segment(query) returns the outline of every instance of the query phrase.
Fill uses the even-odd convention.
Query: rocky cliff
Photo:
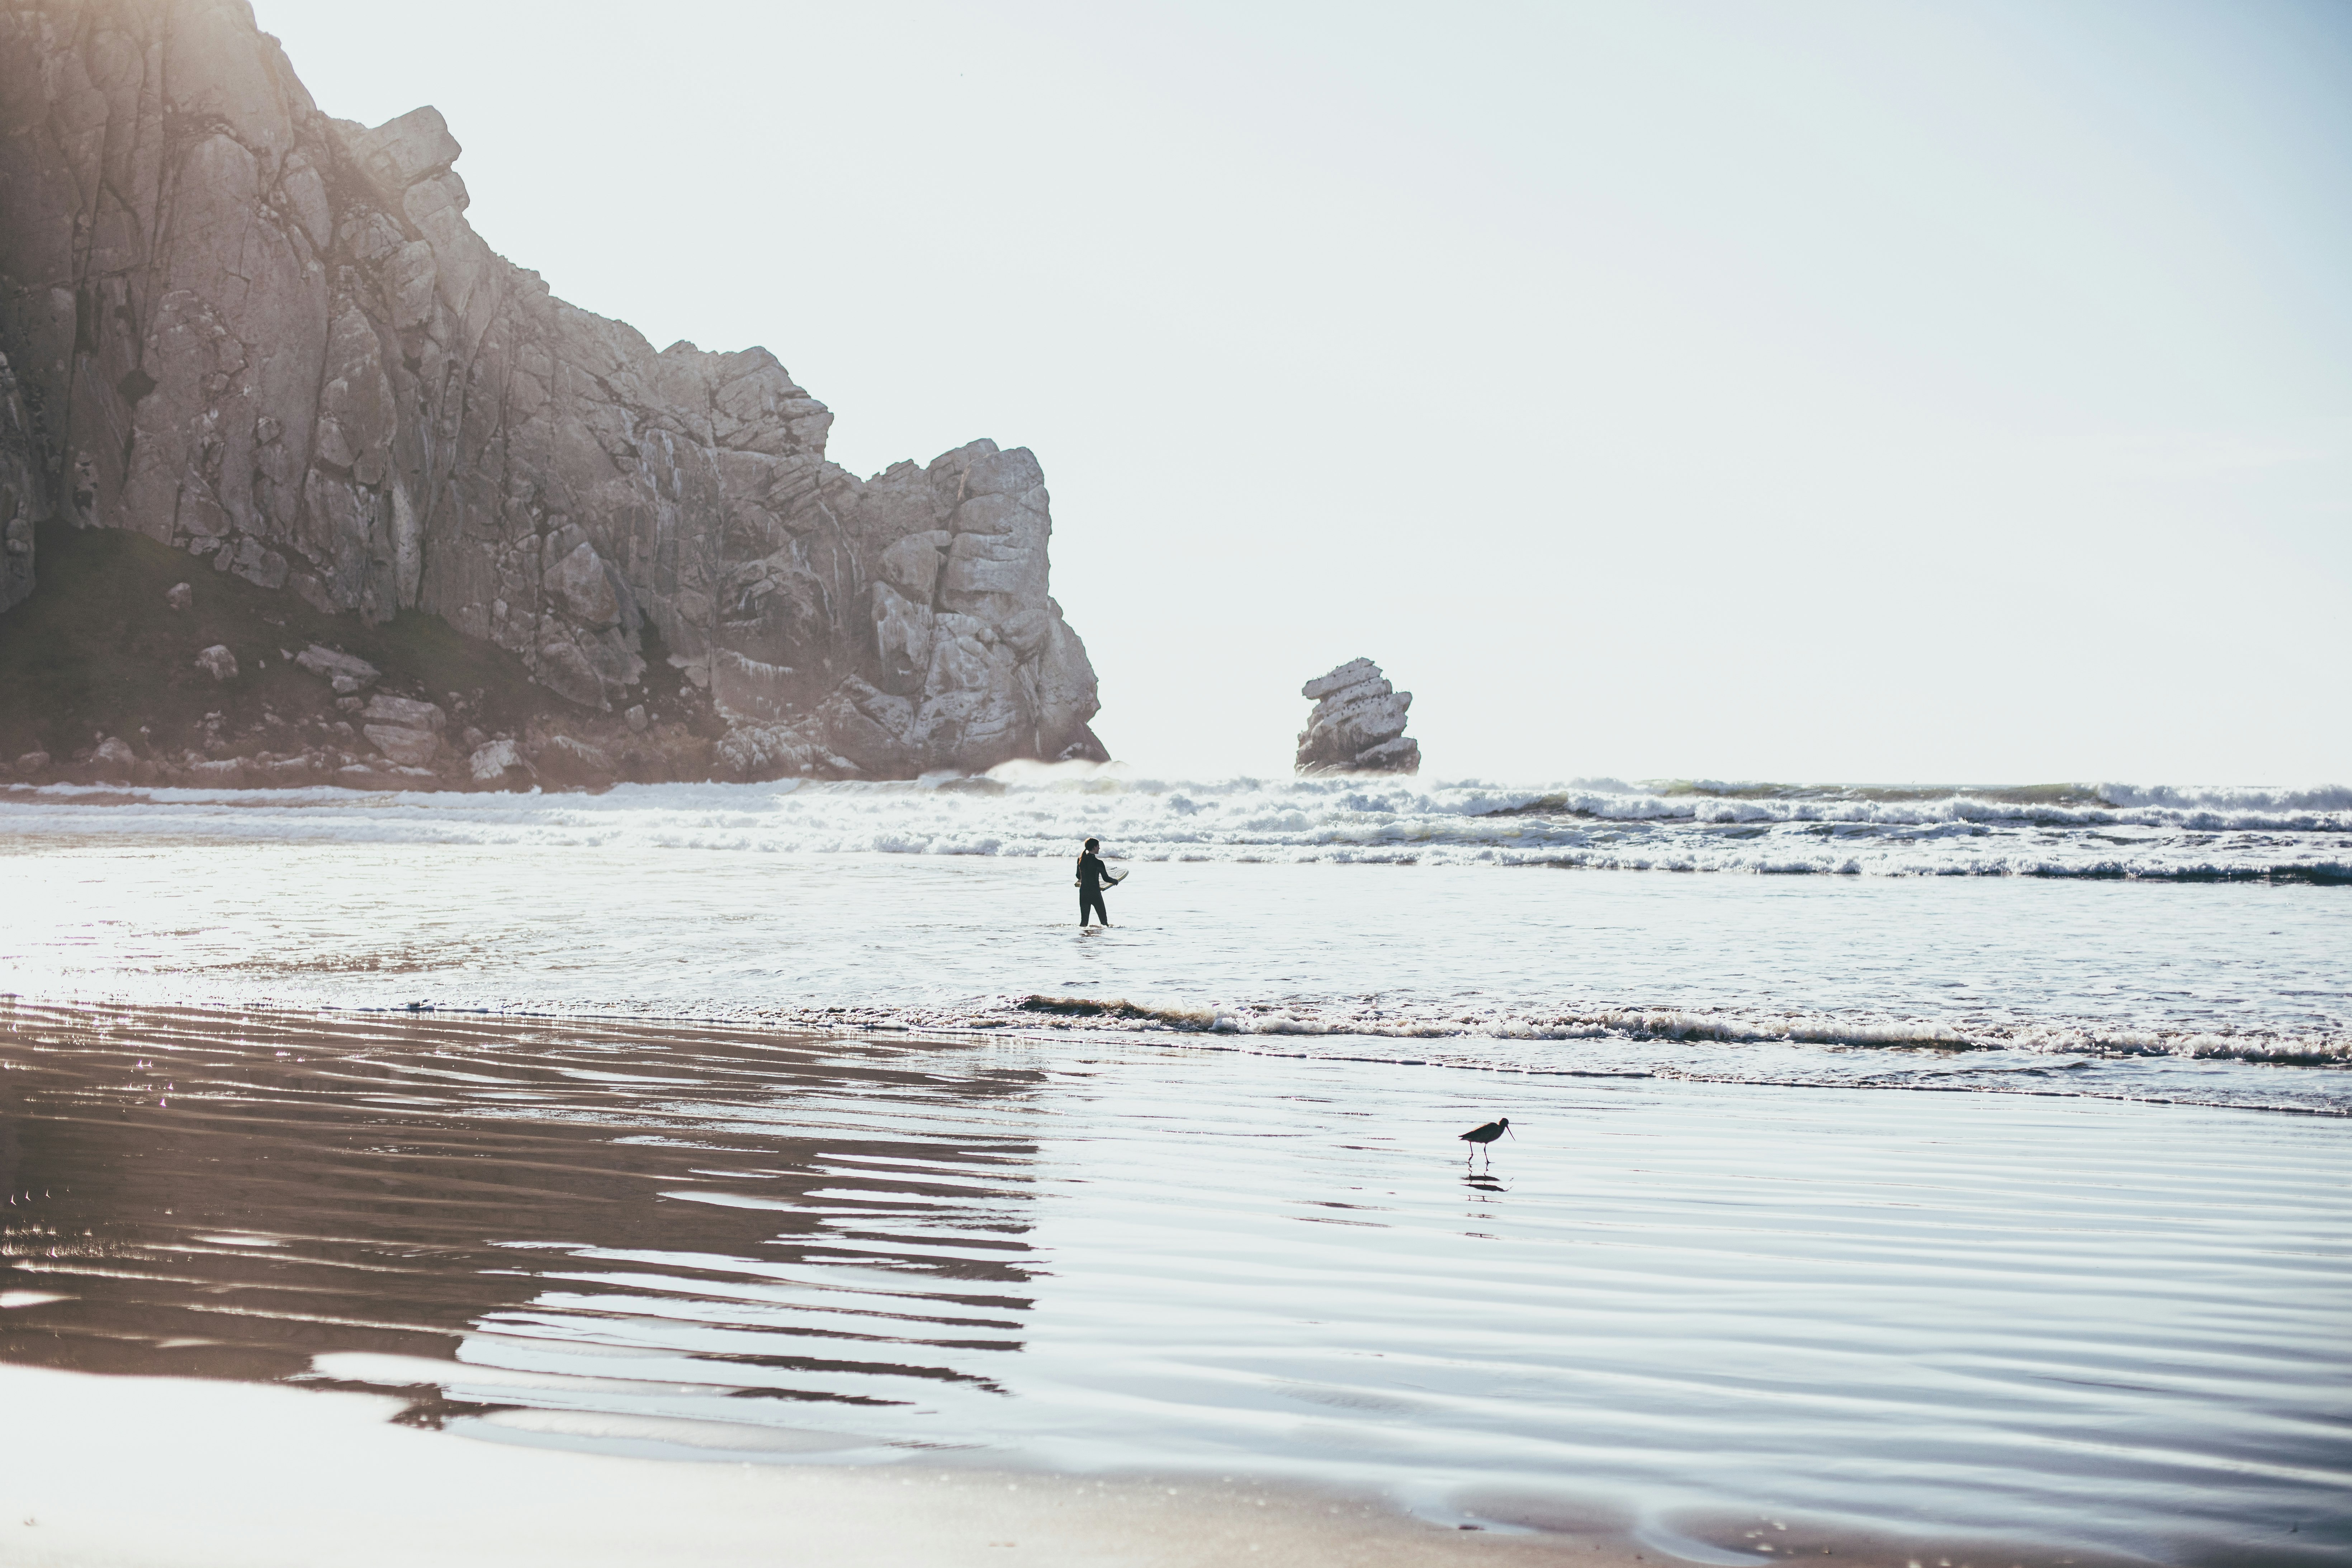
[[[548,700],[547,720],[621,713],[652,696],[707,706],[719,773],[899,776],[1022,758],[1102,757],[1087,722],[1099,706],[1086,650],[1048,594],[1049,499],[1034,457],[983,441],[861,480],[824,458],[830,415],[765,349],[709,353],[683,342],[657,353],[635,331],[555,300],[539,277],[493,254],[467,224],[458,143],[430,107],[371,129],[322,115],[242,0],[34,0],[0,8],[0,611],[33,582],[36,521],[131,531],[357,628],[418,612],[504,652]]]
[[[1348,772],[1416,773],[1421,761],[1418,742],[1402,735],[1412,694],[1397,691],[1373,661],[1359,658],[1304,684],[1300,694],[1316,702],[1307,730],[1299,733],[1295,768],[1301,773]]]
[[[5,611],[28,595],[34,585],[37,525],[47,516],[46,491],[29,416],[5,354],[0,354],[0,611]]]

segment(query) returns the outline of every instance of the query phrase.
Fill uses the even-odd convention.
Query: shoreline
[[[1270,1042],[1289,1038],[1364,1040],[1428,1038],[1418,1036],[1198,1028],[1175,1024],[1097,1025],[1090,1019],[1055,1024],[900,1022],[877,1006],[874,1017],[845,1016],[846,1009],[807,1008],[768,1015],[730,1015],[717,1008],[665,1010],[665,1005],[526,1003],[511,1006],[474,1004],[341,1004],[299,998],[159,1000],[121,993],[29,994],[0,990],[0,1018],[16,1006],[242,1013],[326,1019],[462,1019],[623,1027],[668,1026],[798,1037],[873,1037],[904,1042],[1068,1044],[1097,1050],[1136,1044],[1274,1059],[1437,1069],[1545,1079],[1702,1084],[1765,1089],[1993,1095],[2352,1120],[2352,1105],[2296,1105],[2085,1089],[2045,1089],[1873,1079],[1811,1080],[1636,1068],[1578,1068],[1353,1052],[1286,1049]],[[2210,1057],[2165,1052],[2084,1052],[2091,1059],[2136,1064],[2193,1064],[2214,1059],[2249,1068],[2326,1073],[2352,1069],[2352,1059],[2336,1056]],[[2016,1048],[1994,1043],[1957,1046],[1928,1042],[1855,1045],[1804,1039],[1723,1040],[1700,1035],[1699,1044],[1759,1045],[1841,1050],[1865,1048],[1942,1053],[1955,1058]],[[1518,1042],[1523,1037],[1464,1032],[1441,1040]],[[1629,1034],[1603,1043],[1679,1042],[1677,1036]],[[1130,1005],[1115,1000],[1089,1004],[1108,1016]],[[1026,1004],[1006,996],[1009,1011],[1026,1011]],[[1540,1043],[1575,1044],[1577,1037]]]

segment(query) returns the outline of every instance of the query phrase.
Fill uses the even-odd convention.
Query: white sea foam
[[[782,1021],[952,1032],[988,1029],[1150,1032],[1171,1030],[1206,1035],[1430,1042],[1701,1042],[1721,1045],[1823,1046],[1853,1049],[1918,1048],[1945,1052],[2021,1052],[2039,1056],[2114,1059],[2166,1058],[2330,1067],[2352,1064],[2352,1035],[2327,1029],[2112,1027],[2081,1021],[1964,1022],[1885,1015],[1593,1006],[1572,1007],[1399,1001],[1298,1000],[1251,1004],[1033,995],[989,998],[958,1005],[825,1009],[820,1016],[786,1014]],[[1575,1070],[1576,1057],[1548,1058],[1552,1065]]]
[[[2333,814],[2339,818],[2352,812],[2352,786],[2330,785],[2294,788],[2265,786],[2190,786],[2105,783],[2095,786],[2098,797],[2118,807],[2156,807],[2194,811],[2213,810],[2302,814]]]
[[[1090,835],[1127,859],[1544,864],[1601,868],[1768,873],[2352,879],[2352,790],[2108,784],[2011,790],[1633,784],[1601,778],[1538,785],[1366,778],[1162,780],[1067,763],[1008,767],[982,779],[939,775],[908,783],[626,785],[602,795],[370,795],[331,788],[289,791],[12,789],[0,795],[0,810],[15,832],[101,836],[124,833],[234,839],[748,849],[774,853],[1059,857]]]
[[[1063,768],[895,784],[627,786],[599,795],[18,791],[0,795],[0,970],[25,996],[709,1018],[825,1028],[1143,1032],[1234,1048],[1419,1058],[1499,1068],[2119,1093],[2338,1110],[2352,1108],[2352,1012],[2343,966],[2352,900],[2326,882],[2352,880],[2346,827],[2206,833],[2173,820],[2216,805],[2106,806],[2088,791],[1738,790],[1586,780],[1549,786],[1363,779],[1156,781]],[[1141,872],[1111,898],[1118,931],[1076,936],[1067,857],[1090,834]],[[1809,877],[1608,877],[1552,874],[1549,865],[1855,873]]]

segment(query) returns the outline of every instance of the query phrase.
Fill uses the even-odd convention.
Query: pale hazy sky
[[[476,228],[565,298],[668,342],[767,346],[836,414],[832,455],[863,473],[983,437],[1035,449],[1055,498],[1054,587],[1102,677],[1101,733],[1115,753],[1160,773],[1287,772],[1305,679],[1362,654],[1417,694],[1412,723],[1433,776],[2287,782],[2352,781],[2352,8],[2345,0],[1485,4],[798,4],[255,0],[324,110],[371,123],[432,102],[461,142]]]

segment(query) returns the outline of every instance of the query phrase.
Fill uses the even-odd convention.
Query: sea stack
[[[1305,683],[1300,693],[1316,703],[1306,730],[1299,733],[1296,766],[1299,773],[1417,773],[1421,759],[1417,742],[1403,736],[1412,693],[1397,691],[1373,661],[1360,658]]]

